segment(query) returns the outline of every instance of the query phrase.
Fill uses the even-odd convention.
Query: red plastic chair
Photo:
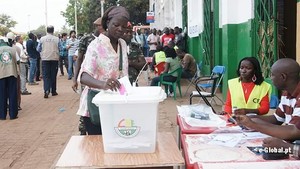
[[[159,76],[164,70],[165,66],[165,62],[160,62],[160,63],[154,66],[154,71],[155,75]]]

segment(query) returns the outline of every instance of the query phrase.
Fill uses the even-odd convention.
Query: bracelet
[[[299,157],[299,151],[300,145],[295,144],[293,147],[293,156],[297,158]]]

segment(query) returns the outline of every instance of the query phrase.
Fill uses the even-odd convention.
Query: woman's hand
[[[232,113],[235,115],[246,115],[247,113],[246,109],[237,109]]]
[[[109,89],[113,91],[118,91],[118,89],[119,89],[121,85],[119,81],[117,79],[113,79],[111,78],[107,80],[105,84],[105,90],[108,90]]]

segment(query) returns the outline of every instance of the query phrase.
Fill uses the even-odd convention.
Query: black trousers
[[[9,103],[9,113],[10,119],[13,119],[17,117],[18,113],[18,108],[17,89],[17,78],[13,76],[9,76],[11,77],[8,77],[0,79],[0,119],[6,119],[7,113],[7,103]]]

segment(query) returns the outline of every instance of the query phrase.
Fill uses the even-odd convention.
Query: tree
[[[139,25],[137,24],[145,25],[146,23],[146,13],[149,9],[149,5],[148,1],[142,0],[120,0],[119,3],[121,6],[126,7],[130,14],[130,19],[133,25]]]
[[[36,30],[32,30],[31,32],[36,35],[40,34],[42,36],[46,35],[46,26],[44,25],[39,26]]]
[[[78,30],[77,34],[82,33],[88,33],[93,31],[93,23],[97,18],[101,16],[101,5],[100,0],[69,0],[69,3],[64,13],[63,11],[62,14],[66,19],[67,24],[74,29],[75,29],[75,2],[77,2],[77,28]],[[123,6],[128,9],[129,13],[130,13],[131,21],[134,25],[141,24],[143,25],[146,24],[146,13],[149,9],[149,5],[148,1],[142,0],[105,0],[104,6],[104,10],[108,9],[109,7],[119,5]]]
[[[12,30],[9,29],[14,27],[16,27],[14,26],[18,23],[16,21],[12,20],[13,19],[9,16],[5,14],[1,14],[0,17],[0,35],[5,35]]]
[[[90,22],[88,18],[88,14],[89,10],[88,8],[89,4],[89,0],[69,0],[69,3],[67,7],[65,12],[62,12],[62,14],[66,19],[66,23],[67,21],[68,25],[74,29],[75,29],[75,1],[76,3],[77,11],[76,9],[77,15],[77,34],[80,33],[82,33],[89,32],[90,28]]]

